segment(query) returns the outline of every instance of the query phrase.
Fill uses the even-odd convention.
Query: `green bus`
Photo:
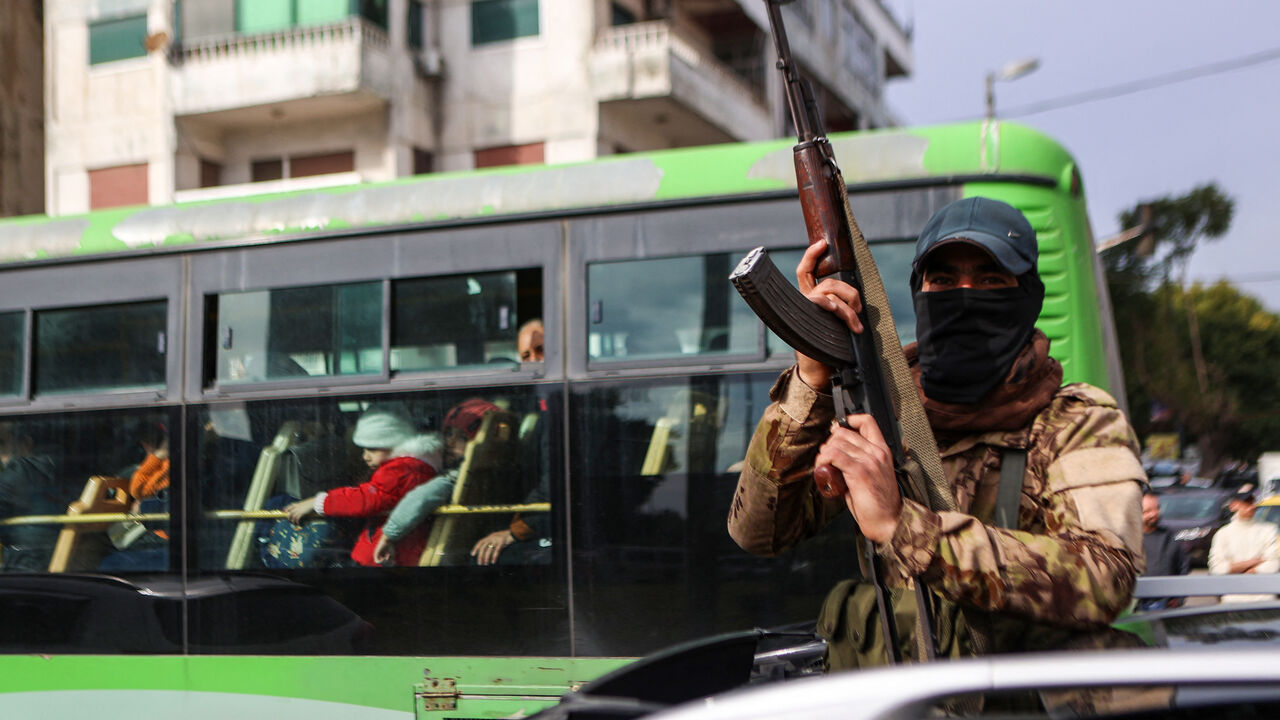
[[[3,715],[224,717],[275,710],[314,717],[501,717],[532,713],[578,685],[653,650],[714,633],[812,620],[828,586],[853,571],[850,527],[835,527],[784,558],[757,558],[739,551],[723,529],[741,458],[774,380],[793,357],[736,296],[726,278],[743,253],[763,244],[781,267],[793,267],[806,243],[787,140],[616,156],[576,165],[502,168],[324,190],[0,221],[0,617],[0,711]],[[1090,235],[1080,174],[1070,155],[1052,140],[1020,124],[972,124],[843,134],[833,138],[856,215],[877,256],[905,342],[915,334],[907,280],[915,235],[935,210],[958,197],[983,194],[1021,207],[1037,229],[1047,296],[1040,321],[1070,381],[1091,381],[1122,397],[1108,307]],[[437,468],[455,481],[449,501],[415,530],[422,551],[396,568],[359,564],[351,550],[399,497],[381,496],[355,517],[317,516],[295,526],[282,510],[288,503],[350,485],[376,496],[352,433],[364,413],[393,410],[425,434],[447,431],[452,410],[477,397],[486,409],[461,454]],[[545,355],[521,360],[516,336],[533,319],[544,325]],[[502,539],[496,563],[480,565],[473,556],[486,537]]]

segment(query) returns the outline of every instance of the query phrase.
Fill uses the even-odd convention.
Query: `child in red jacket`
[[[363,457],[367,465],[374,470],[372,477],[361,485],[337,488],[288,505],[285,510],[292,522],[299,525],[305,517],[313,513],[330,517],[358,517],[368,519],[352,550],[351,558],[361,565],[374,566],[373,551],[381,535],[380,527],[386,515],[407,492],[433,478],[441,465],[441,440],[434,434],[418,434],[408,419],[397,413],[385,410],[370,409],[358,420],[353,439],[355,445],[364,449]],[[394,565],[416,566],[426,541],[426,531],[423,527],[397,544]]]

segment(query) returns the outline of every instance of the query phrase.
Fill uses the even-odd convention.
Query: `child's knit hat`
[[[453,427],[459,429],[470,439],[474,439],[486,414],[501,409],[496,405],[482,399],[473,397],[462,402],[448,411],[441,425],[446,428]]]
[[[352,440],[357,447],[377,449],[392,449],[414,437],[416,433],[410,421],[402,416],[391,412],[379,410],[370,410],[359,418]]]

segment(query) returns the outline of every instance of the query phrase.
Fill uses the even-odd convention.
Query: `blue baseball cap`
[[[999,265],[1017,277],[1036,268],[1038,248],[1034,229],[1023,213],[1007,203],[983,197],[970,197],[950,203],[933,215],[919,236],[912,267],[915,272],[920,272],[923,258],[942,244],[965,241],[978,245],[992,255]]]

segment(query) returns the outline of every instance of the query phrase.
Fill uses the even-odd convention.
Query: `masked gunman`
[[[1034,326],[1046,293],[1037,269],[1038,251],[1034,229],[1020,211],[1003,202],[971,197],[946,206],[932,217],[917,240],[911,278],[918,342],[905,348],[958,510],[938,513],[900,494],[889,449],[870,415],[849,415],[847,429],[834,424],[829,367],[803,354],[778,380],[751,441],[729,516],[729,532],[741,548],[760,555],[780,554],[816,533],[840,513],[851,512],[865,538],[875,543],[894,601],[899,646],[911,647],[916,607],[899,599],[910,578],[920,578],[936,595],[938,656],[973,655],[972,633],[981,628],[991,653],[1118,645],[1107,626],[1129,602],[1135,578],[1144,569],[1141,500],[1144,478],[1133,430],[1111,396],[1085,383],[1062,385],[1063,369],[1048,353],[1050,341]],[[871,595],[863,582],[850,580],[832,590],[820,615],[819,630],[828,640],[828,663],[834,669],[885,662]],[[864,330],[856,315],[863,302],[854,288],[831,277],[815,284],[812,271],[825,248],[814,243],[796,268],[800,289],[815,304],[840,316],[854,333]],[[842,475],[847,489],[843,499],[824,500],[814,487],[813,468],[828,464]],[[999,502],[1006,503],[1007,529],[992,522]],[[1003,470],[1016,491],[998,499]]]

